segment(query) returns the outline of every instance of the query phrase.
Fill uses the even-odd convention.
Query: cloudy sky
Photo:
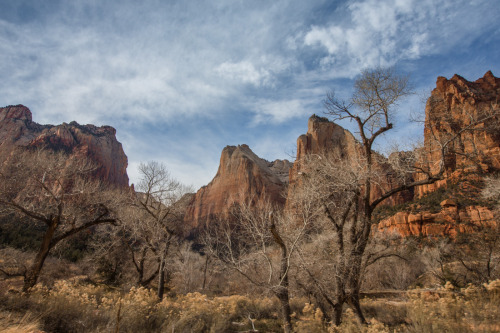
[[[227,145],[248,144],[256,154],[268,160],[294,158],[296,138],[307,130],[307,119],[312,113],[323,114],[322,101],[326,92],[333,89],[347,99],[353,82],[360,70],[380,66],[394,66],[399,72],[409,75],[416,93],[402,104],[393,135],[385,138],[379,149],[396,137],[401,142],[412,142],[423,135],[420,125],[408,122],[409,113],[423,111],[422,101],[434,87],[437,76],[451,77],[456,73],[474,81],[488,70],[500,76],[500,4],[498,0],[265,0],[144,0],[140,1],[72,0],[0,0],[0,106],[23,104],[32,110],[34,121],[44,124],[58,124],[75,120],[81,124],[110,125],[117,129],[117,136],[129,159],[128,173],[133,183],[137,178],[137,165],[142,161],[157,160],[165,163],[173,175],[185,183],[198,187],[208,183],[216,173],[221,150]]]

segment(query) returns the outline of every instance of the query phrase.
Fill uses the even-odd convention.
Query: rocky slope
[[[234,203],[243,203],[250,202],[254,204],[269,199],[273,204],[283,205],[285,201],[283,192],[288,182],[288,175],[291,164],[288,160],[277,160],[272,163],[258,157],[246,144],[237,146],[228,146],[223,149],[217,174],[209,184],[201,188],[194,196],[188,206],[185,217],[185,222],[193,228],[202,226],[215,216],[227,214]]]
[[[100,166],[97,172],[97,177],[119,186],[128,186],[129,179],[126,172],[127,164],[127,158],[120,143],[116,139],[116,130],[109,126],[80,125],[74,121],[69,124],[64,123],[60,125],[41,125],[32,121],[32,113],[28,108],[22,105],[0,108],[0,153],[10,153],[16,146],[31,147],[43,147],[58,150],[64,150],[72,157],[89,157]]]

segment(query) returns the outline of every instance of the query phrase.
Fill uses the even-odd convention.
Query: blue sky
[[[347,98],[356,75],[363,69],[379,66],[393,66],[402,73],[410,75],[416,94],[401,104],[395,130],[380,143],[381,150],[392,141],[407,143],[422,139],[421,125],[408,122],[410,113],[424,111],[422,102],[434,87],[437,76],[450,77],[456,73],[474,81],[488,70],[500,76],[500,0],[372,0],[338,1],[311,0],[265,1],[256,0],[156,1],[0,0],[0,105],[23,104],[31,108],[35,122],[55,124],[72,121],[113,126],[129,160],[128,172],[132,183],[137,179],[137,166],[141,161],[156,160],[165,163],[176,178],[197,188],[208,183],[216,173],[221,151],[225,145],[248,144],[257,155],[270,160],[294,157],[296,138],[307,130],[307,119],[312,113],[323,113],[322,100],[330,88]]]

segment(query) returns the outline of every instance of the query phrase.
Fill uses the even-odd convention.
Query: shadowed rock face
[[[119,186],[128,186],[129,179],[126,172],[127,164],[127,158],[120,143],[116,139],[116,130],[109,126],[80,125],[74,121],[69,124],[64,123],[60,125],[41,125],[32,121],[31,111],[25,106],[19,105],[0,108],[0,152],[9,154],[16,146],[29,147],[43,147],[55,150],[63,150],[69,154],[70,158],[87,157],[96,162],[99,166],[96,176],[106,181]]]
[[[498,118],[489,119],[480,125],[481,131],[467,131],[460,134],[460,130],[470,125],[471,117],[475,118],[480,117],[493,108],[498,109],[500,100],[500,79],[495,77],[489,70],[483,77],[473,82],[468,81],[459,75],[455,75],[449,80],[443,77],[438,77],[436,86],[426,104],[426,114],[424,134],[424,161],[432,171],[437,171],[439,166],[436,162],[440,157],[439,146],[438,142],[457,135],[458,139],[452,146],[452,151],[446,157],[446,178],[436,183],[418,187],[415,194],[420,197],[425,194],[433,191],[446,184],[448,178],[457,178],[465,171],[476,171],[489,172],[500,169],[500,128]]]
[[[241,203],[250,202],[254,204],[268,200],[272,203],[283,206],[285,201],[283,192],[288,182],[288,175],[291,164],[288,160],[277,160],[272,163],[258,157],[246,144],[237,146],[228,146],[223,149],[217,174],[209,184],[201,188],[192,199],[188,206],[185,217],[185,222],[195,228],[202,226],[215,216],[227,214],[234,203]]]

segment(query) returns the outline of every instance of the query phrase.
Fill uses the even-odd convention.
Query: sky
[[[381,152],[395,141],[403,145],[422,140],[422,124],[408,121],[411,114],[422,115],[425,103],[439,75],[450,78],[456,73],[471,81],[480,78],[490,69],[496,77],[500,75],[500,0],[231,0],[144,0],[140,1],[82,0],[0,0],[0,106],[23,104],[31,109],[34,121],[43,124],[77,123],[113,126],[128,158],[128,173],[132,183],[137,182],[139,163],[153,160],[164,163],[176,179],[195,188],[208,184],[216,173],[222,149],[228,145],[248,144],[257,155],[268,160],[295,158],[296,138],[307,131],[307,119],[313,114],[324,115],[323,100],[327,92],[334,90],[339,98],[349,99],[354,81],[362,70],[393,66],[398,73],[409,76],[415,94],[400,103],[393,131],[379,142],[378,148]],[[351,123],[340,124],[353,130]]]

